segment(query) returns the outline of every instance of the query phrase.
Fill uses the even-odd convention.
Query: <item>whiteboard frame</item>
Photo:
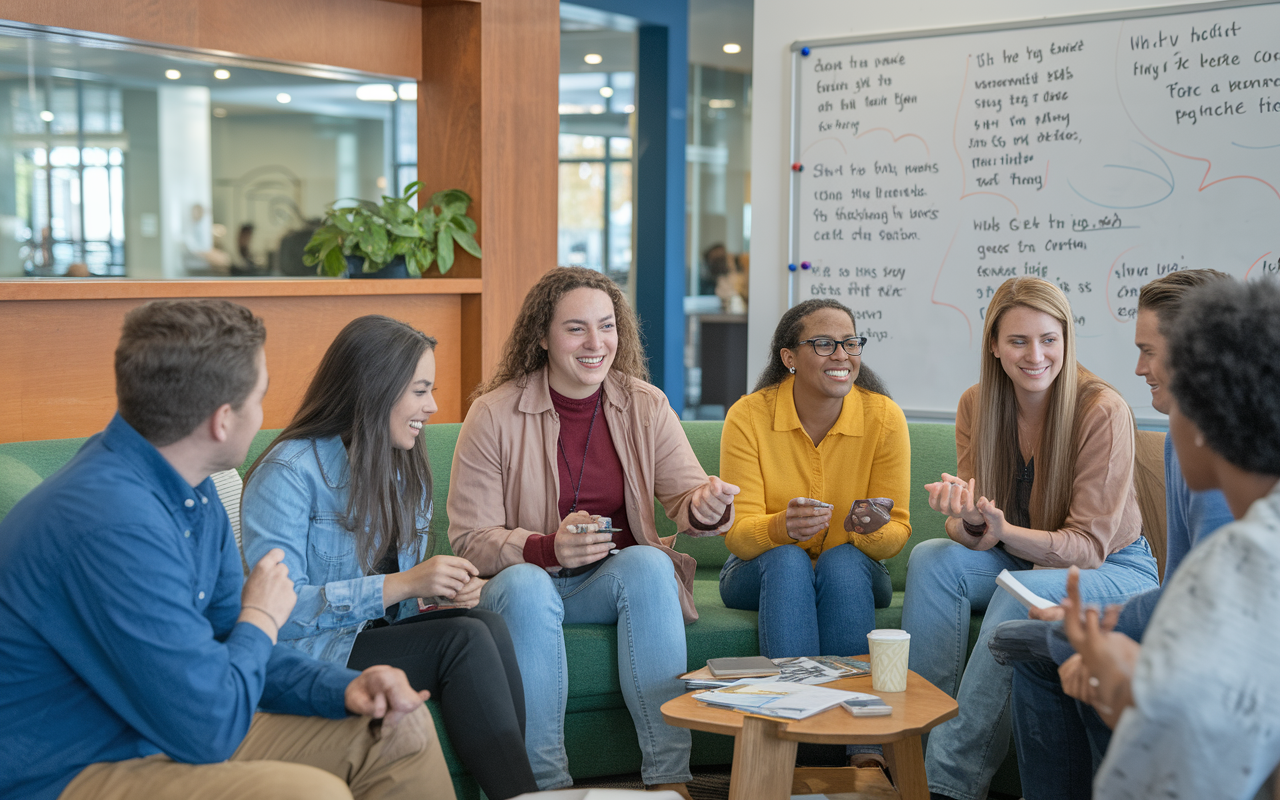
[[[791,44],[791,124],[789,173],[789,191],[788,260],[798,268],[793,272],[788,269],[787,308],[796,306],[800,271],[798,236],[800,224],[800,174],[790,167],[800,159],[799,145],[801,132],[801,123],[799,103],[802,49],[844,45],[933,38],[946,36],[1102,22],[1187,14],[1244,7],[1272,5],[1280,6],[1280,0],[1223,0],[1175,6],[1157,6],[1118,11],[1058,16],[961,26],[923,29],[908,29],[871,34],[815,39],[797,40]],[[914,418],[953,419],[954,415],[936,411],[904,408],[904,413]],[[1167,418],[1138,418],[1139,426],[1167,426]]]

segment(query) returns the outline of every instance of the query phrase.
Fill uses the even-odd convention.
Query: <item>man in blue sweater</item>
[[[1081,659],[1056,629],[1049,634],[1047,646],[1053,659],[1014,660],[1012,715],[1019,769],[1025,800],[1088,800],[1092,795],[1092,778],[1106,750],[1114,720],[1104,721],[1090,705],[1090,676]],[[1183,297],[1191,288],[1230,277],[1220,272],[1206,269],[1176,272],[1148,283],[1140,294],[1134,341],[1140,352],[1136,373],[1149,384],[1154,410],[1167,414],[1171,404],[1164,359],[1166,343],[1160,332],[1161,323],[1176,316]],[[1221,491],[1191,492],[1184,480],[1171,437],[1165,436],[1165,475],[1167,522],[1167,551],[1162,587],[1168,581],[1190,549],[1233,518]],[[1116,628],[1139,642],[1160,597],[1162,586],[1135,596],[1123,605]],[[1032,611],[1033,618],[1061,619],[1061,606],[1044,612]],[[1005,625],[1032,627],[1026,623],[1013,622]]]
[[[245,580],[231,526],[209,475],[241,464],[263,419],[262,402],[267,386],[263,323],[243,307],[225,301],[160,301],[128,313],[115,357],[119,413],[62,468],[20,501],[0,523],[0,796],[32,798],[339,798],[455,797],[429,714],[401,671],[383,665],[360,673],[318,661],[275,643],[296,599],[279,549],[262,558]]]

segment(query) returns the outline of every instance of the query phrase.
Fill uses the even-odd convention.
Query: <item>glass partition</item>
[[[301,264],[302,249],[328,204],[339,198],[379,199],[382,194],[398,193],[417,176],[417,85],[411,80],[324,67],[290,65],[158,47],[93,34],[75,35],[0,21],[0,277],[95,276],[174,278],[236,276],[313,276],[316,271]]]

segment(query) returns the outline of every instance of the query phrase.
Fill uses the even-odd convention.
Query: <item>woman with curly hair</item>
[[[767,657],[864,654],[867,633],[875,627],[875,608],[887,606],[892,598],[892,585],[882,560],[895,556],[909,538],[910,445],[905,417],[860,358],[866,339],[857,335],[852,311],[835,300],[807,300],[786,311],[776,327],[767,364],[752,394],[737,401],[727,412],[721,440],[722,476],[741,487],[735,523],[725,537],[731,555],[721,571],[720,593],[727,607],[759,611],[759,650]]]
[[[945,528],[949,538],[924,541],[910,555],[902,625],[911,635],[910,668],[959,700],[959,716],[931,731],[925,760],[930,789],[936,796],[969,800],[984,797],[992,777],[1006,755],[1011,732],[1009,705],[1013,668],[996,662],[987,644],[1000,622],[1027,617],[1024,609],[1008,592],[996,591],[995,577],[1006,568],[1034,593],[1055,602],[1065,595],[1065,567],[1084,567],[1080,588],[1089,601],[1116,603],[1158,584],[1157,565],[1144,538],[1134,482],[1134,424],[1131,410],[1116,391],[1076,362],[1074,321],[1067,298],[1057,286],[1039,278],[1013,278],[1000,285],[988,307],[983,331],[980,382],[963,393],[956,414],[958,474],[927,485],[931,508],[947,515]],[[971,611],[984,611],[981,633],[966,666]]]
[[[686,670],[685,624],[698,618],[690,595],[696,562],[657,537],[653,501],[656,496],[680,533],[699,536],[717,535],[732,526],[734,487],[704,473],[663,393],[649,383],[635,317],[618,287],[604,275],[584,268],[553,268],[527,294],[495,376],[480,389],[462,427],[453,460],[448,507],[452,548],[490,578],[480,596],[480,607],[499,612],[509,623],[525,685],[529,725],[525,743],[540,789],[571,786],[562,726],[567,700],[567,670],[562,623],[617,623],[621,688],[640,740],[643,782],[688,794],[690,734],[661,722],[660,705],[684,692],[677,676]]]
[[[404,670],[415,690],[428,690],[440,703],[444,725],[463,763],[491,799],[507,798],[533,791],[536,784],[524,751],[523,730],[525,726],[523,688],[510,635],[500,615],[475,608],[482,583],[474,566],[462,558],[442,554],[427,559],[433,478],[420,432],[435,410],[435,340],[408,325],[383,316],[369,314],[346,325],[327,350],[293,420],[247,473],[241,509],[245,555],[252,564],[273,548],[281,549],[299,600],[280,631],[280,642],[320,659],[359,669],[384,663]],[[418,598],[426,597],[456,608],[420,613]]]

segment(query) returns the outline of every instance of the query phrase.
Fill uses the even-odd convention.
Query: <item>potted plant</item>
[[[458,189],[437,192],[418,210],[409,203],[421,191],[422,183],[414,180],[400,197],[383,196],[381,205],[365,200],[356,200],[354,205],[341,205],[336,201],[328,206],[320,228],[315,231],[304,250],[304,265],[316,266],[318,274],[336,277],[419,277],[435,263],[442,275],[450,270],[455,260],[455,244],[480,259],[481,250],[474,237],[478,224],[466,214],[472,197]]]

